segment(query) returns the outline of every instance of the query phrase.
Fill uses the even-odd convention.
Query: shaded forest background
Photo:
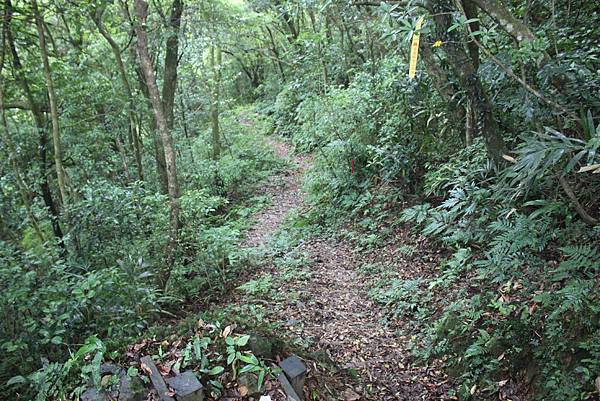
[[[0,389],[14,399],[73,399],[79,384],[105,356],[117,360],[126,347],[166,317],[183,316],[189,305],[217,304],[234,279],[245,273],[252,255],[239,247],[254,212],[269,202],[258,190],[265,178],[286,167],[262,139],[267,134],[283,135],[301,152],[313,152],[316,164],[305,180],[311,208],[306,220],[323,228],[352,223],[372,248],[389,233],[386,228],[408,223],[448,253],[436,277],[415,277],[414,282],[389,283],[376,289],[375,298],[395,316],[414,319],[415,353],[421,359],[442,358],[460,385],[457,397],[495,400],[506,373],[532,398],[548,400],[592,399],[600,369],[600,258],[599,241],[600,139],[600,16],[597,1],[487,0],[342,1],[338,0],[142,1],[2,0],[0,63],[1,156],[0,161]],[[420,17],[424,17],[416,78],[408,78],[410,44]]]

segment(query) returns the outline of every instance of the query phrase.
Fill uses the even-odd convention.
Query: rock
[[[306,376],[307,369],[303,362],[297,356],[293,355],[278,363],[282,370],[294,389],[297,395],[302,399],[304,398],[304,384]]]
[[[166,380],[169,385],[175,392],[177,401],[203,401],[204,398],[203,393],[203,386],[192,371],[186,371],[181,374],[174,377],[166,379]]]
[[[144,384],[140,378],[136,376],[131,377],[125,374],[121,375],[119,387],[118,392],[119,392],[118,401],[142,401],[146,398],[147,390]]]
[[[292,385],[289,381],[284,373],[280,373],[277,377],[278,381],[280,382],[281,386],[287,397],[287,401],[303,401],[300,397],[296,392]]]
[[[94,388],[89,388],[81,395],[80,400],[83,401],[110,401],[110,396],[105,392],[101,392],[97,390]]]
[[[270,396],[266,395],[268,396],[261,396],[259,401],[272,401]]]
[[[109,363],[105,363],[100,366],[100,374],[101,376],[108,375],[115,375],[120,374],[123,370],[122,368],[116,365]]]
[[[267,338],[263,336],[257,335],[252,335],[249,341],[249,345],[250,349],[254,355],[260,358],[269,359],[273,359],[273,345],[271,341]]]
[[[90,381],[89,387],[81,396],[81,401],[143,401],[148,391],[139,377],[128,377],[125,370],[118,366],[111,364],[104,364],[100,366],[101,382],[104,390],[97,390]],[[113,376],[119,376],[118,384],[107,388]]]
[[[254,374],[250,373],[246,373],[239,376],[237,380],[239,392],[244,396],[248,395],[250,396],[255,395],[261,392],[261,388],[258,387],[258,377]]]
[[[153,360],[151,356],[145,356],[140,359],[141,365],[142,370],[148,374],[152,383],[158,394],[160,400],[165,401],[175,401],[175,399],[170,396],[170,392],[167,387],[164,381]]]

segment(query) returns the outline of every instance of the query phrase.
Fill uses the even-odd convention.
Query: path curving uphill
[[[413,366],[408,348],[408,339],[397,332],[387,321],[384,311],[370,299],[365,283],[355,269],[363,263],[363,253],[353,251],[352,241],[339,238],[312,237],[302,241],[297,250],[306,255],[309,261],[309,277],[306,281],[282,280],[278,285],[276,299],[268,303],[267,310],[268,319],[281,325],[285,330],[277,334],[292,343],[300,342],[308,345],[306,362],[309,368],[305,399],[328,400],[406,400],[451,400],[457,398],[447,396],[448,380],[439,369]],[[304,173],[311,167],[311,156],[294,154],[290,144],[273,138],[268,141],[276,153],[294,164],[295,168],[272,179],[265,187],[265,192],[272,197],[272,205],[255,216],[256,223],[247,236],[244,247],[268,247],[270,238],[277,233],[289,212],[307,207],[301,186]],[[276,265],[270,263],[262,272],[276,276],[281,273]],[[241,295],[237,302],[252,302]]]

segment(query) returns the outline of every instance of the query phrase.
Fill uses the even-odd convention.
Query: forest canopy
[[[444,399],[597,400],[600,392],[600,85],[600,11],[596,0],[46,0],[0,0],[0,353],[0,390],[9,400],[76,400],[91,383],[99,389],[111,387],[100,379],[101,364],[110,361],[138,370],[140,355],[131,356],[132,345],[145,339],[181,335],[181,345],[213,357],[185,360],[215,399],[225,397],[242,366],[266,380],[276,376],[268,363],[248,350],[243,335],[230,344],[218,336],[211,345],[189,327],[189,321],[236,324],[245,330],[274,331],[278,324],[241,309],[232,312],[227,300],[232,293],[252,294],[269,311],[271,279],[257,279],[254,274],[280,257],[286,270],[305,264],[296,249],[311,237],[348,238],[364,288],[391,328],[401,324],[411,362],[445,371]],[[300,173],[306,197],[265,247],[250,246],[257,214],[277,202],[265,188],[266,182]],[[400,276],[391,256],[367,267],[367,255],[380,253],[390,244],[405,255],[409,276]],[[285,143],[310,166],[297,168],[273,143]],[[420,268],[423,252],[438,255]],[[365,389],[363,399],[384,399]],[[409,76],[411,59],[417,63],[415,76]],[[296,272],[279,280],[300,280]]]

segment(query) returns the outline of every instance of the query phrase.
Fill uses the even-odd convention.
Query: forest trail
[[[245,247],[258,247],[267,244],[270,236],[276,233],[290,210],[297,208],[302,206],[304,201],[300,186],[301,186],[301,176],[310,167],[312,160],[311,156],[304,155],[297,155],[291,156],[291,149],[290,145],[284,142],[273,138],[269,138],[268,143],[273,149],[277,156],[296,165],[292,170],[286,171],[273,177],[262,189],[271,199],[272,205],[255,216],[255,223],[246,236],[246,240],[243,245]]]
[[[312,237],[302,241],[296,250],[305,255],[308,262],[308,279],[282,279],[277,286],[277,297],[266,306],[267,319],[284,327],[276,336],[285,338],[290,343],[302,343],[308,346],[305,361],[309,368],[307,399],[324,400],[444,400],[447,391],[447,378],[437,369],[412,367],[410,354],[407,349],[409,340],[387,324],[385,312],[370,299],[364,280],[355,269],[367,260],[362,253],[354,251],[349,239]],[[269,239],[276,234],[290,211],[305,208],[305,196],[301,188],[304,173],[311,167],[311,156],[293,154],[291,145],[271,137],[269,143],[278,155],[297,165],[293,169],[277,176],[266,185],[265,190],[272,198],[272,205],[256,216],[256,223],[247,236],[246,247],[268,246]],[[275,264],[269,263],[261,272],[275,277],[283,273]],[[237,302],[253,302],[241,296]]]

